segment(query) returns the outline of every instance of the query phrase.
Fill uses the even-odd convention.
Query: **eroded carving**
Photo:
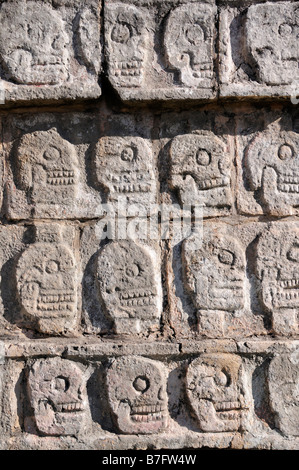
[[[276,224],[267,229],[260,237],[258,243],[256,261],[257,276],[261,285],[260,295],[263,306],[266,310],[272,314],[273,330],[278,333],[289,334],[296,334],[298,330],[299,285],[298,269],[299,265],[299,228],[293,224]]]
[[[133,357],[120,357],[113,361],[111,366],[107,369],[107,383],[109,404],[117,427],[120,432],[126,434],[151,434],[159,432],[167,428],[168,422],[167,400],[166,387],[166,379],[162,365],[154,361],[148,359]]]
[[[212,86],[213,72],[213,45],[215,18],[215,7],[205,4],[191,4],[180,6],[171,11],[167,20],[164,39],[164,43],[166,58],[169,66],[179,71],[181,83],[188,87],[210,88]]]
[[[131,240],[124,240],[117,242],[113,242],[105,246],[99,252],[97,264],[97,273],[100,295],[105,307],[106,312],[111,319],[113,319],[116,333],[126,333],[139,332],[146,328],[158,326],[161,313],[160,296],[160,289],[158,273],[150,252],[144,247],[140,246]]]
[[[241,430],[246,411],[245,400],[241,382],[242,370],[242,362],[240,357],[232,354],[204,354],[192,361],[188,368],[186,378],[186,383],[187,395],[191,408],[201,430],[205,432],[225,432]]]
[[[48,334],[59,334],[67,332],[72,329],[76,320],[77,306],[77,277],[76,262],[72,250],[62,241],[62,234],[58,225],[53,224],[37,227],[36,242],[28,247],[21,255],[17,264],[16,271],[17,287],[25,318],[30,320],[29,326],[33,325],[38,331]]]
[[[47,131],[38,131],[22,136],[16,151],[17,164],[16,173],[18,186],[22,189],[27,191],[32,203],[49,205],[58,204],[73,204],[76,196],[78,179],[78,162],[76,152],[74,146],[62,138],[54,128]]]
[[[114,202],[121,196],[125,196],[129,203],[140,203],[144,206],[156,202],[157,192],[156,182],[153,167],[153,159],[152,150],[149,144],[145,139],[138,137],[102,137],[96,145],[95,156],[96,174],[98,182],[105,186],[109,192],[109,199]]]
[[[298,164],[299,154],[299,136],[297,132],[282,130],[280,120],[278,120],[265,131],[258,134],[249,145],[246,150],[244,163],[245,167],[245,172],[252,190],[256,191],[260,190],[262,194],[261,201],[265,211],[275,215],[292,213],[292,209],[299,206],[299,168]]]
[[[45,435],[77,435],[86,424],[87,396],[85,384],[86,378],[83,370],[78,364],[71,361],[62,359],[57,357],[37,360],[31,368],[29,373],[28,382],[28,392],[30,401],[34,414],[35,423],[39,432]]]
[[[85,62],[87,66],[93,70],[98,73],[101,68],[101,48],[100,27],[100,23],[99,13],[95,9],[89,8],[85,8],[80,14],[78,26],[78,43],[79,47],[80,55]]]
[[[299,429],[298,425],[299,419],[299,353],[298,349],[288,355],[283,354],[272,359],[269,368],[269,381],[270,403],[271,407],[275,413],[275,425],[286,435],[299,436]]]
[[[105,10],[105,19],[106,45],[109,77],[112,83],[118,87],[140,87],[143,81],[146,56],[146,49],[147,37],[145,20],[140,10],[132,5],[119,3],[109,4],[106,1]]]
[[[1,60],[11,80],[21,84],[54,85],[64,81],[68,78],[68,65],[69,57],[67,47],[69,40],[63,21],[58,12],[43,2],[29,1],[15,1],[12,8],[11,2],[6,2],[2,4],[0,12],[0,21],[1,25],[0,36],[0,52]]]
[[[172,187],[178,189],[182,203],[190,203],[201,202],[208,206],[216,206],[221,207],[231,205],[231,191],[230,187],[231,181],[230,155],[225,144],[211,132],[207,132],[204,134],[188,134],[175,137],[171,143],[170,149],[171,165],[171,178],[170,183]]]
[[[299,71],[298,67],[299,61],[298,39],[299,29],[299,2],[284,2],[268,3],[264,4],[251,5],[248,9],[245,26],[245,35],[249,58],[255,69],[258,82],[270,85],[287,85],[293,83],[294,79],[299,79]]]

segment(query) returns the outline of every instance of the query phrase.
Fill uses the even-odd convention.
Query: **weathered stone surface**
[[[2,26],[0,34],[1,86],[5,89],[5,103],[17,102],[61,100],[84,98],[96,98],[100,96],[101,90],[98,84],[98,74],[101,69],[100,18],[100,3],[93,0],[83,3],[77,0],[69,1],[65,4],[49,1],[31,0],[33,1],[15,0],[2,2],[0,12],[0,19]]]
[[[184,99],[199,99],[215,97],[215,83],[214,50],[216,30],[215,26],[216,8],[213,1],[197,2],[157,1],[153,2],[129,0],[125,2],[109,1],[104,1],[105,55],[108,66],[108,77],[113,87],[124,101]]]

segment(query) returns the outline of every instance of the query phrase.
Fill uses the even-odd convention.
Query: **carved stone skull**
[[[27,190],[33,203],[48,204],[69,204],[73,203],[77,191],[78,175],[78,163],[75,149],[69,142],[65,140],[57,133],[56,129],[53,128],[47,131],[37,131],[23,136],[20,140],[17,150],[17,178],[20,189]]]
[[[262,194],[261,203],[263,204],[266,211],[274,215],[288,214],[292,212],[292,208],[299,205],[299,134],[292,131],[285,131],[281,129],[280,121],[277,121],[265,131],[258,134],[246,149],[245,158],[245,169],[251,189],[255,191],[261,190]]]
[[[179,135],[172,140],[170,148],[171,166],[171,178],[170,183],[173,188],[178,188],[180,193],[181,198],[183,205],[188,199],[187,194],[190,193],[189,199],[196,200],[197,192],[200,196],[200,200],[209,206],[222,205],[226,205],[230,203],[229,191],[230,189],[230,158],[225,144],[211,132],[200,135],[196,134]]]
[[[245,402],[241,382],[242,362],[240,357],[232,354],[218,354],[203,354],[198,358],[192,361],[187,370],[186,382],[187,396],[192,410],[198,422],[200,429],[205,432],[227,432],[240,430],[245,412]]]
[[[113,319],[117,333],[124,333],[139,332],[143,325],[149,326],[158,324],[161,315],[160,294],[160,289],[157,271],[150,253],[145,247],[140,246],[131,240],[125,240],[117,242],[113,242],[104,246],[99,253],[97,263],[97,274],[99,285],[100,295],[105,307],[105,310],[109,317]]]
[[[284,354],[274,357],[271,362],[269,368],[269,385],[270,401],[271,407],[275,413],[275,423],[277,428],[281,430],[283,434],[293,436],[299,436],[299,429],[298,425],[299,419],[299,352],[297,348],[293,353],[288,354]]]
[[[76,318],[77,304],[76,275],[76,263],[73,255],[69,247],[61,240],[59,232],[55,233],[53,226],[43,233],[43,229],[38,234],[37,241],[26,249],[21,255],[18,261],[16,269],[17,286],[20,300],[25,313],[25,317],[34,322],[34,326],[41,332],[49,334],[58,334],[63,332],[72,326]]]
[[[167,20],[164,39],[164,43],[166,58],[169,66],[179,71],[181,84],[190,87],[210,88],[212,86],[213,72],[213,42],[215,18],[215,8],[206,4],[201,3],[199,4],[190,4],[180,6],[171,11]]]
[[[22,84],[53,85],[65,81],[68,77],[68,52],[67,47],[69,40],[63,21],[57,11],[43,2],[29,1],[15,1],[12,9],[10,2],[3,2],[1,6],[0,15],[1,28],[0,33],[0,55],[4,67],[12,80]]]
[[[108,71],[110,81],[117,87],[140,87],[143,81],[146,56],[146,47],[147,37],[145,24],[145,20],[139,9],[131,5],[119,3],[111,4],[106,3],[105,8],[105,24]]]
[[[107,371],[107,383],[109,404],[117,427],[120,432],[126,434],[151,434],[159,432],[165,429],[168,424],[167,397],[166,390],[166,379],[164,373],[163,366],[156,362],[148,359],[133,357],[120,357],[114,361]]]
[[[192,238],[184,240],[182,251],[184,279],[188,289],[191,293],[195,305],[197,309],[211,311],[215,310],[233,312],[242,309],[244,305],[245,258],[244,252],[235,238],[215,233],[208,230],[204,230],[202,245],[199,249],[194,250]]]
[[[102,137],[96,145],[95,154],[95,163],[97,180],[109,190],[109,199],[113,201],[124,195],[129,203],[139,203],[145,206],[151,203],[155,203],[157,191],[155,176],[153,169],[153,159],[152,150],[149,144],[146,140],[139,137]]]
[[[253,65],[256,72],[258,81],[267,85],[285,85],[290,84],[299,79],[299,71],[298,67],[299,61],[298,36],[299,32],[299,2],[276,2],[274,3],[251,5],[248,9],[245,27],[245,35],[248,51],[250,61]]]
[[[85,377],[83,371],[78,364],[71,361],[58,358],[38,359],[31,368],[29,373],[28,384],[28,391],[30,402],[34,413],[34,417],[38,431],[45,435],[77,435],[84,426],[85,422],[87,405],[87,396],[85,384]]]

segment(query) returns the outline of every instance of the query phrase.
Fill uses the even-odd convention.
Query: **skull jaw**
[[[168,416],[166,411],[162,411],[158,414],[159,413],[147,413],[140,415],[140,421],[137,421],[138,418],[132,414],[132,408],[127,404],[121,404],[118,409],[116,416],[115,414],[116,422],[117,426],[120,432],[124,434],[154,434],[162,431],[166,429],[168,425]]]
[[[85,414],[84,410],[72,412],[59,412],[54,410],[53,406],[48,402],[44,403],[39,403],[38,409],[35,413],[35,420],[36,426],[39,432],[44,435],[77,435],[80,431],[84,423]]]
[[[265,213],[278,216],[285,215],[293,215],[297,212],[293,209],[299,205],[299,189],[297,193],[285,193],[278,190],[278,177],[277,173],[274,168],[270,167],[266,167],[263,172],[262,181],[262,203],[264,206]]]
[[[200,428],[204,432],[233,432],[241,430],[245,410],[240,408],[223,410],[216,411],[215,404],[209,400],[201,399],[199,402],[198,407],[196,411],[196,415]]]

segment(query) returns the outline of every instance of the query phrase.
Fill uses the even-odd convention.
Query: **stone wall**
[[[1,127],[0,324],[0,448],[5,449],[185,449],[205,447],[259,449],[299,449],[299,274],[299,113],[297,96],[299,92],[299,1],[179,0],[27,0],[0,1],[0,123]]]

